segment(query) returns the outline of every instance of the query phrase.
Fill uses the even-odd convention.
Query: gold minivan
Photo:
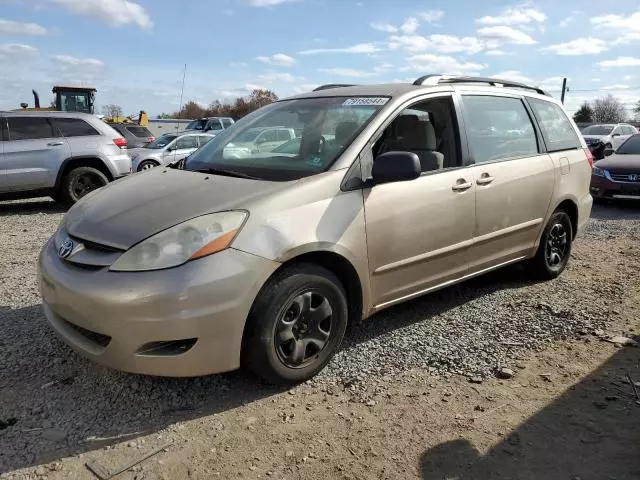
[[[525,262],[532,275],[552,279],[562,272],[569,258],[572,242],[589,218],[592,202],[589,192],[592,158],[578,130],[559,102],[536,88],[504,80],[464,77],[425,76],[410,84],[352,86],[330,85],[261,108],[240,120],[179,164],[152,169],[111,184],[88,195],[71,208],[39,257],[39,278],[44,311],[51,326],[75,351],[97,362],[126,371],[165,376],[197,376],[236,369],[242,365],[271,382],[290,383],[306,380],[324,368],[341,344],[348,321],[359,321],[385,308],[515,262]]]

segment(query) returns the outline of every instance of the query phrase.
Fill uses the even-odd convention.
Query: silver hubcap
[[[546,256],[547,262],[550,267],[556,267],[562,264],[565,258],[568,244],[567,233],[565,226],[561,223],[557,223],[552,226],[547,239],[546,250]]]

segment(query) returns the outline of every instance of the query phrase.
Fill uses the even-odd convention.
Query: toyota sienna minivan
[[[532,276],[550,279],[560,275],[569,260],[572,243],[589,218],[592,202],[589,192],[592,158],[577,128],[559,102],[540,89],[503,80],[465,77],[424,76],[412,84],[351,86],[330,85],[265,106],[240,120],[233,128],[224,131],[184,161],[114,182],[82,198],[67,214],[39,257],[39,280],[46,318],[56,332],[77,352],[97,362],[125,371],[164,376],[196,376],[232,370],[243,366],[270,382],[295,383],[312,377],[326,365],[340,346],[348,322],[355,322],[391,306],[512,263],[524,262]],[[297,154],[252,151],[238,157],[232,142],[249,130],[275,125],[292,129],[301,135]]]

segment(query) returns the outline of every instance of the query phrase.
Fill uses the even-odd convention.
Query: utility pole
[[[563,78],[562,88],[561,99],[561,103],[564,104],[565,96],[567,88],[567,78]]]

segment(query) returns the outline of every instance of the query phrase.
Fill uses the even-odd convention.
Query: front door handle
[[[463,191],[467,190],[472,187],[473,184],[461,178],[457,182],[452,188],[453,191]]]
[[[480,178],[477,179],[476,182],[479,185],[487,185],[493,182],[494,181],[494,177],[492,177],[488,174],[487,173],[483,173]]]
[[[48,146],[60,146],[64,145],[64,142],[51,142],[46,145]]]

